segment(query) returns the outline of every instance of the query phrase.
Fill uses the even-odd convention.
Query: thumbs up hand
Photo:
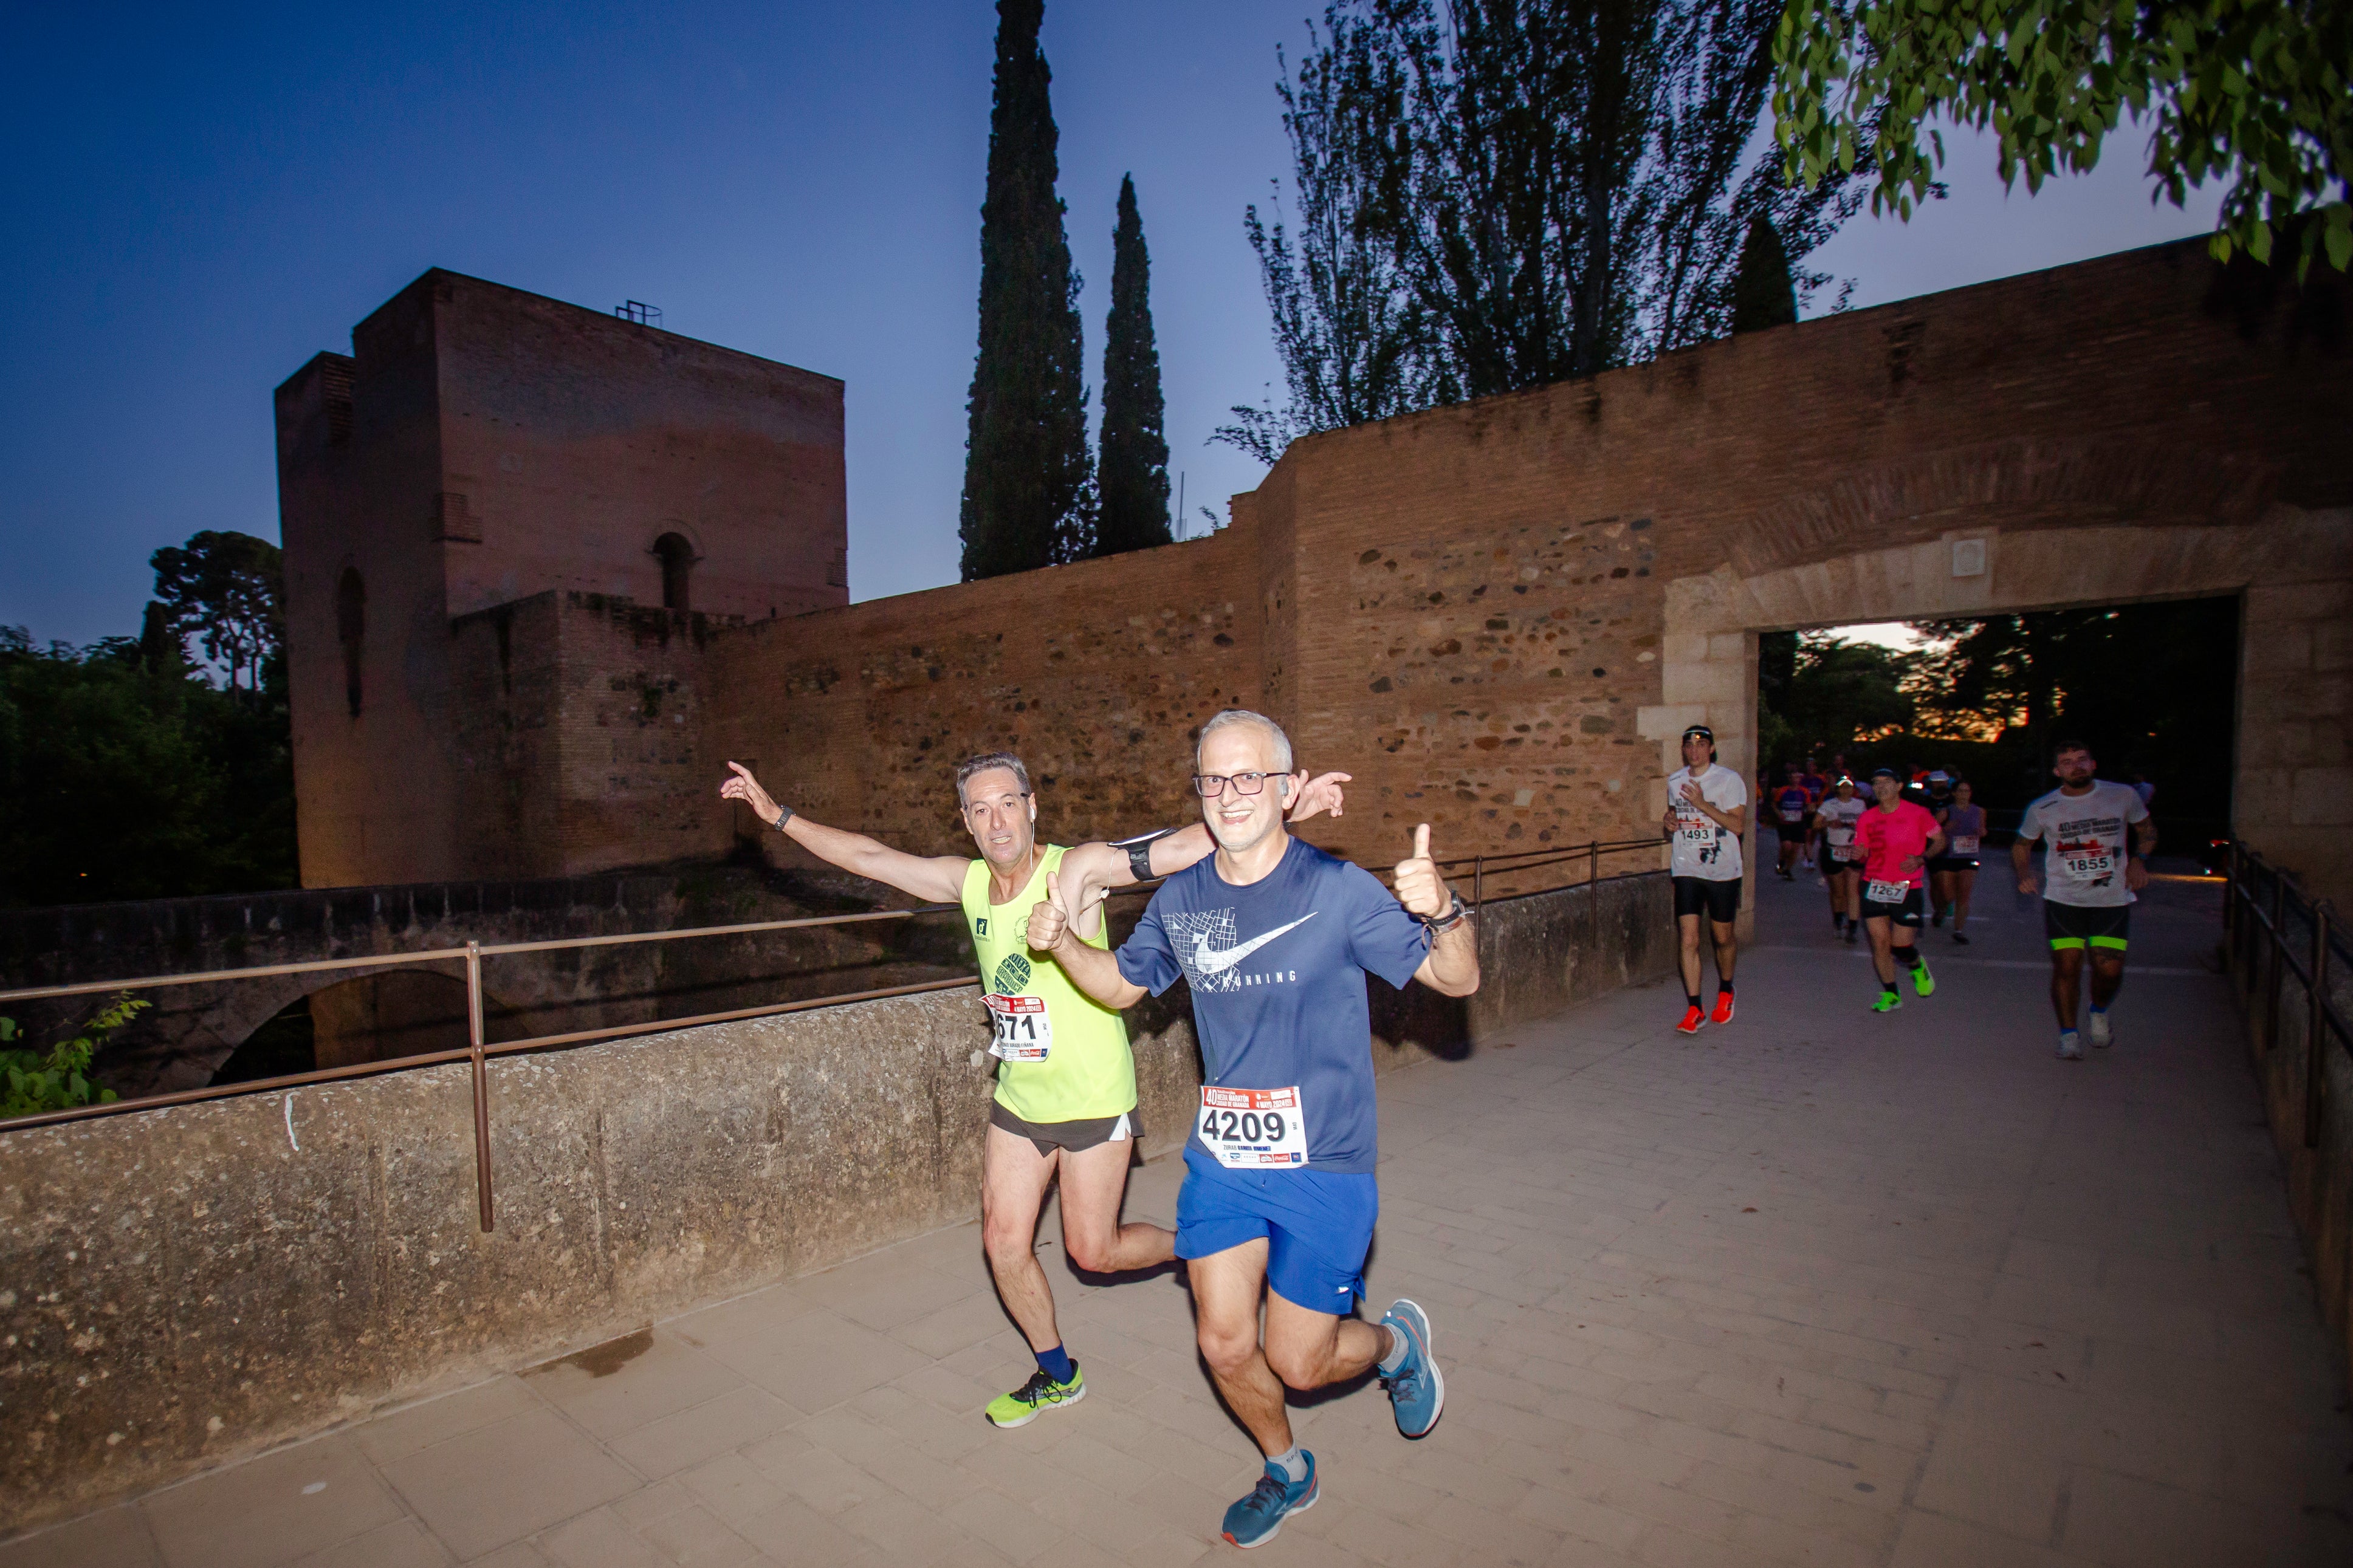
[[[1394,893],[1409,911],[1430,920],[1444,915],[1451,905],[1451,895],[1430,854],[1430,826],[1425,823],[1417,826],[1410,856],[1397,865],[1394,875]]]
[[[1058,873],[1049,872],[1045,897],[1033,906],[1029,917],[1026,934],[1029,945],[1037,951],[1050,952],[1060,942],[1069,927],[1069,912],[1060,888]]]

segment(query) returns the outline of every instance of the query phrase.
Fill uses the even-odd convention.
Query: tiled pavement
[[[1430,1306],[1451,1393],[1445,1421],[1419,1445],[1398,1439],[1377,1385],[1307,1401],[1296,1425],[1325,1467],[1322,1506],[1288,1524],[1265,1560],[1290,1563],[2162,1564],[2353,1562],[2353,1444],[2342,1373],[2314,1310],[2222,984],[2198,967],[2213,937],[2209,888],[2173,883],[2141,908],[2117,1047],[2070,1065],[2051,1057],[2032,915],[1989,877],[1987,916],[1968,950],[1931,933],[1938,992],[1880,1020],[1862,959],[1831,942],[1813,889],[1768,883],[1736,1025],[1681,1040],[1672,987],[1639,988],[1551,1018],[1461,1064],[1419,1068],[1383,1082],[1384,1214],[1370,1274],[1379,1300],[1408,1292]],[[460,1562],[519,1568],[732,1563],[1182,1564],[1226,1554],[1215,1525],[1258,1465],[1198,1367],[1181,1274],[1088,1289],[1044,1246],[1088,1400],[1014,1434],[987,1428],[978,1408],[1028,1370],[966,1226],[659,1325],[640,1338],[384,1415],[0,1549],[0,1567],[399,1568]],[[1168,1218],[1179,1167],[1168,1160],[1136,1173],[1130,1214]]]

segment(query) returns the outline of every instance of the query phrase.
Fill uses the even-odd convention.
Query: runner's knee
[[[1229,1376],[1236,1374],[1247,1366],[1258,1351],[1257,1322],[1228,1324],[1214,1322],[1205,1316],[1197,1326],[1197,1342],[1201,1354],[1214,1373]]]
[[[1265,1352],[1270,1368],[1287,1387],[1303,1391],[1322,1386],[1328,1378],[1332,1351],[1329,1345],[1270,1344]]]

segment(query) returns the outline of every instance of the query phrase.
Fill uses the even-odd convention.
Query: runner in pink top
[[[1925,998],[1934,991],[1934,980],[1915,942],[1926,916],[1926,864],[1945,844],[1945,833],[1930,811],[1902,797],[1903,781],[1892,768],[1875,770],[1872,781],[1875,803],[1856,824],[1856,842],[1864,851],[1864,884],[1861,907],[1872,942],[1874,968],[1883,987],[1873,1010],[1885,1014],[1901,1006],[1895,973],[1898,959],[1910,969],[1916,994]]]

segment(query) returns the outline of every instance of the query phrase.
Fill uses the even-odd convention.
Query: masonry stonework
[[[1393,861],[1425,820],[1442,856],[1470,856],[1652,835],[1681,727],[1711,722],[1729,766],[1754,771],[1756,635],[1785,628],[2226,593],[2245,601],[2236,804],[2240,834],[2327,891],[2353,894],[2353,750],[2348,743],[2353,540],[2353,409],[2341,286],[2219,266],[2189,241],[1723,341],[1600,376],[1301,439],[1213,539],[897,598],[770,616],[754,604],[698,620],[562,588],[442,616],[429,666],[463,712],[441,711],[434,742],[459,754],[439,840],[507,875],[552,875],[727,851],[747,829],[712,794],[726,759],[748,761],[797,809],[934,853],[962,847],[949,787],[959,757],[1008,745],[1029,758],[1049,835],[1067,841],[1185,817],[1188,734],[1218,707],[1258,704],[1292,728],[1302,765],[1355,773],[1350,812],[1318,838],[1369,864]],[[305,825],[372,788],[325,767],[304,775]],[[305,876],[396,874],[380,845],[313,867]]]

